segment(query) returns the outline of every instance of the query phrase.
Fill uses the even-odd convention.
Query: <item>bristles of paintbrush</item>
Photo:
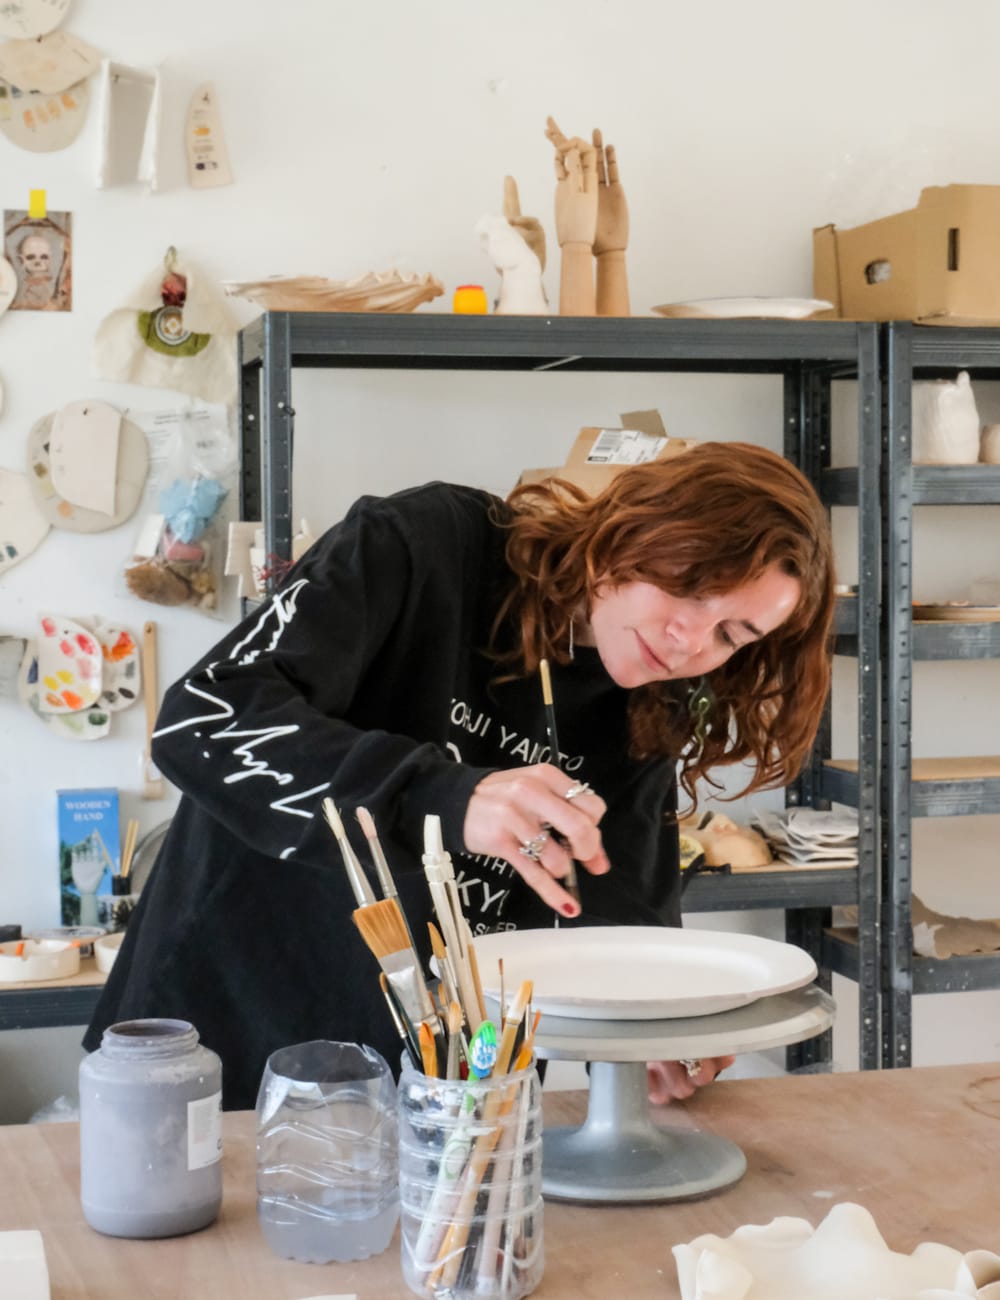
[[[411,944],[403,916],[397,900],[389,899],[379,901],[357,909],[351,914],[355,923],[370,950],[378,960],[403,1009],[416,1026],[427,1021],[435,1034],[441,1034],[441,1026],[422,975],[418,956]]]

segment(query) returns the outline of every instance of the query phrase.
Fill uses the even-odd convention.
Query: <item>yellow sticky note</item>
[[[46,200],[46,190],[42,189],[33,189],[29,191],[29,203],[28,214],[31,219],[44,219],[47,213]]]

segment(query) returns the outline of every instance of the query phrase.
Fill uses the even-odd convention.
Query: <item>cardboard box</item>
[[[120,868],[119,802],[117,788],[83,788],[57,790],[57,821],[59,845],[60,923],[65,926],[98,924],[97,895],[112,893],[112,877]]]
[[[814,294],[837,305],[829,317],[866,320],[906,320],[939,325],[987,325],[1000,323],[1000,186],[954,185],[923,189],[916,208],[843,231],[830,224],[814,231]]]
[[[563,466],[523,470],[516,486],[540,482],[552,477],[558,477],[571,482],[595,496],[624,469],[631,465],[670,458],[698,445],[694,440],[670,438],[657,411],[622,413],[623,428],[586,427],[580,431]]]

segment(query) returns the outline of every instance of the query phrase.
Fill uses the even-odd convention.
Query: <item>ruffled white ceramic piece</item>
[[[277,276],[255,281],[227,281],[222,284],[226,295],[246,298],[269,310],[299,311],[380,312],[400,313],[413,311],[418,305],[444,294],[443,284],[430,274],[404,273],[394,269],[386,272],[370,272],[350,280],[332,280],[317,276]]]
[[[909,1255],[893,1252],[882,1237],[871,1214],[860,1205],[848,1202],[835,1205],[816,1228],[802,1218],[780,1217],[765,1225],[744,1225],[726,1238],[708,1234],[673,1248],[683,1300],[844,1300],[1000,1300],[1000,1257],[984,1250],[965,1254],[939,1243],[923,1242]]]
[[[38,981],[70,977],[78,973],[80,965],[80,948],[72,943],[53,940],[38,940],[28,939],[21,941],[8,941],[0,944],[0,984]],[[23,955],[17,955],[17,948],[23,943]]]

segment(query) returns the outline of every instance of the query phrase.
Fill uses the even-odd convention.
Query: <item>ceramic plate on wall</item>
[[[498,958],[503,958],[505,988],[509,998],[524,979],[534,981],[533,1005],[552,1015],[588,1019],[667,1019],[718,1013],[810,983],[818,972],[810,955],[792,945],[748,934],[670,928],[619,926],[510,931],[475,938],[475,949],[484,993],[499,998]]]
[[[102,664],[102,686],[100,700],[101,706],[111,711],[119,711],[135,703],[139,696],[141,688],[141,680],[139,648],[132,634],[123,627],[95,619],[95,631],[101,646]]]
[[[31,638],[27,642],[18,677],[18,697],[50,730],[69,739],[86,741],[99,739],[107,735],[110,729],[111,716],[109,710],[97,706],[77,712],[57,714],[43,711],[40,706],[42,688],[39,678],[38,653],[35,641]]]

